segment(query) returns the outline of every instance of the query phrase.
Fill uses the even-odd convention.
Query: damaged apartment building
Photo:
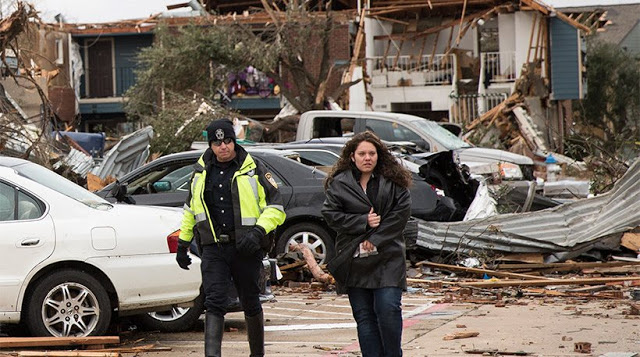
[[[584,37],[594,32],[594,28],[539,1],[476,0],[382,1],[341,0],[327,3],[333,13],[340,14],[345,24],[332,35],[331,63],[344,65],[343,82],[363,78],[360,83],[350,88],[341,102],[348,104],[343,109],[384,111],[408,113],[436,121],[448,121],[462,126],[486,146],[507,145],[512,151],[539,158],[550,152],[563,152],[563,138],[571,126],[571,100],[584,98]],[[140,49],[153,45],[155,27],[163,22],[173,26],[241,21],[252,23],[267,23],[286,10],[286,2],[261,0],[241,2],[208,0],[177,4],[164,13],[155,14],[145,19],[131,19],[110,23],[68,24],[60,17],[58,23],[41,25],[37,41],[31,41],[41,56],[33,62],[44,80],[43,85],[55,117],[79,131],[100,132],[109,127],[122,134],[138,129],[128,122],[123,107],[126,92],[136,81],[136,55]],[[229,98],[229,107],[247,116],[261,120],[273,119],[283,107],[282,95],[269,88],[252,88],[240,94],[234,93],[232,79],[248,75],[237,72],[223,91]],[[339,79],[329,84],[335,88],[341,83]],[[260,83],[268,83],[268,78],[258,78]]]

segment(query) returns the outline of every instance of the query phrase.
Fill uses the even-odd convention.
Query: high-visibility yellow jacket
[[[279,191],[276,183],[272,176],[261,163],[257,162],[241,146],[236,146],[236,153],[240,168],[234,173],[231,186],[234,211],[234,221],[236,238],[256,225],[262,227],[267,234],[284,222],[286,216]],[[184,207],[180,234],[179,239],[190,242],[195,236],[200,245],[204,245],[219,242],[209,211],[204,199],[205,182],[207,173],[206,169],[213,158],[213,152],[209,147],[195,165],[195,171],[190,183],[190,192]]]

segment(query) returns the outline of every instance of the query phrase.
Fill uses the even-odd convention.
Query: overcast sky
[[[37,10],[41,12],[40,16],[46,22],[53,22],[55,14],[62,13],[68,23],[82,23],[107,22],[128,19],[145,18],[156,13],[168,11],[166,6],[188,2],[188,0],[30,0],[26,0],[34,5]],[[640,3],[640,0],[541,0],[547,4],[559,8],[564,7],[587,6],[619,4]],[[6,8],[9,2],[0,0],[3,5],[3,17],[12,11]],[[183,12],[189,10],[185,8]]]
[[[543,0],[541,1],[556,8],[569,7],[592,6],[600,6],[624,4],[629,4],[640,3],[640,0]]]
[[[128,19],[145,18],[156,13],[168,11],[166,5],[173,5],[187,2],[189,0],[26,0],[26,2],[32,3],[36,9],[41,12],[40,17],[46,22],[54,22],[54,16],[59,13],[63,14],[66,22],[73,23],[83,23],[106,22]],[[190,10],[184,7],[183,11]]]

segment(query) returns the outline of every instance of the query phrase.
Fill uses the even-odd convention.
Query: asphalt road
[[[640,350],[640,315],[634,315],[630,305],[634,302],[627,298],[606,300],[542,297],[505,298],[498,304],[489,300],[477,303],[487,296],[473,296],[474,302],[458,302],[456,294],[427,293],[422,290],[411,289],[403,297],[404,328],[403,337],[404,356],[463,356],[477,354],[510,356],[515,355],[540,356],[585,356],[630,357]],[[331,292],[312,293],[279,288],[275,289],[276,301],[264,304],[266,352],[268,356],[298,357],[311,356],[360,356],[355,327],[347,298]],[[124,326],[121,334],[121,347],[148,346],[163,350],[140,352],[134,355],[150,357],[204,356],[203,331],[203,320],[194,330],[182,333],[161,333],[157,331],[144,331]],[[247,356],[249,352],[244,321],[242,313],[229,313],[226,318],[223,345],[223,356]],[[445,337],[473,331],[477,336],[450,340]],[[590,345],[590,352],[575,352],[576,346]]]

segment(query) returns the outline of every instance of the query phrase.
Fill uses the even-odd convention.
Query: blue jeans
[[[350,287],[347,291],[354,318],[357,324],[358,339],[363,357],[375,357],[379,356],[390,357],[402,357],[401,341],[402,331],[402,313],[401,306],[402,288],[390,287],[371,289]]]

